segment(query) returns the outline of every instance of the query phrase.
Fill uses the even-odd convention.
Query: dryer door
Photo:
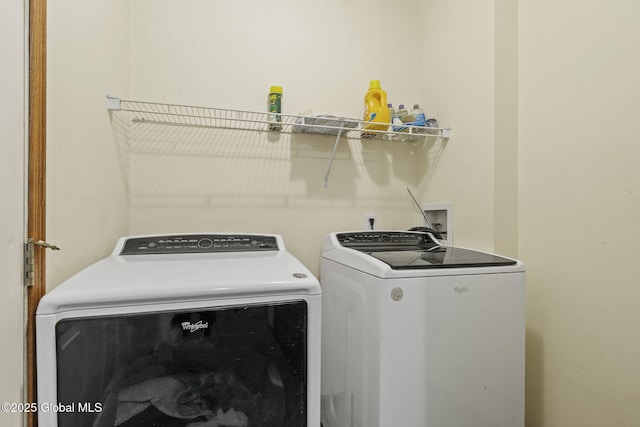
[[[306,426],[306,350],[307,304],[304,300],[264,305],[235,306],[204,310],[163,312],[116,316],[63,319],[55,326],[57,370],[57,420],[60,427],[122,427],[159,426],[184,427],[232,426],[293,427]]]

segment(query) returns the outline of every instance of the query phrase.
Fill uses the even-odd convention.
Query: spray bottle
[[[281,117],[282,109],[282,86],[271,86],[269,95],[268,100],[268,108],[269,114],[268,119],[270,123],[268,128],[271,130],[278,131],[282,129],[282,115]]]

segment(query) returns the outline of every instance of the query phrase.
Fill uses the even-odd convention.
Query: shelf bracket
[[[336,138],[331,157],[325,174],[324,181],[324,188],[328,188],[328,182],[330,173],[335,157],[337,149],[342,133],[343,129],[339,129]]]
[[[106,97],[106,104],[107,110],[120,110],[121,108],[121,99],[116,97],[112,97],[108,95]]]

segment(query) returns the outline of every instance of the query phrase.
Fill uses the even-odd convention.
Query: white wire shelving
[[[107,109],[111,112],[126,112],[129,124],[153,124],[169,126],[222,129],[244,131],[269,132],[287,134],[302,133],[335,136],[335,142],[324,180],[324,186],[328,187],[328,179],[339,142],[341,138],[368,140],[373,139],[417,143],[424,142],[431,138],[449,139],[452,133],[450,128],[385,125],[380,125],[381,129],[370,129],[367,123],[361,120],[331,116],[312,116],[279,114],[275,115],[270,113],[196,106],[125,100],[107,95]]]

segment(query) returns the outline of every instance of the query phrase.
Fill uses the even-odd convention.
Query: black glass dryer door
[[[278,427],[306,427],[306,337],[307,307],[304,301],[287,303],[182,312],[172,312],[63,320],[56,325],[57,348],[58,417],[59,427],[187,427],[212,425]]]

